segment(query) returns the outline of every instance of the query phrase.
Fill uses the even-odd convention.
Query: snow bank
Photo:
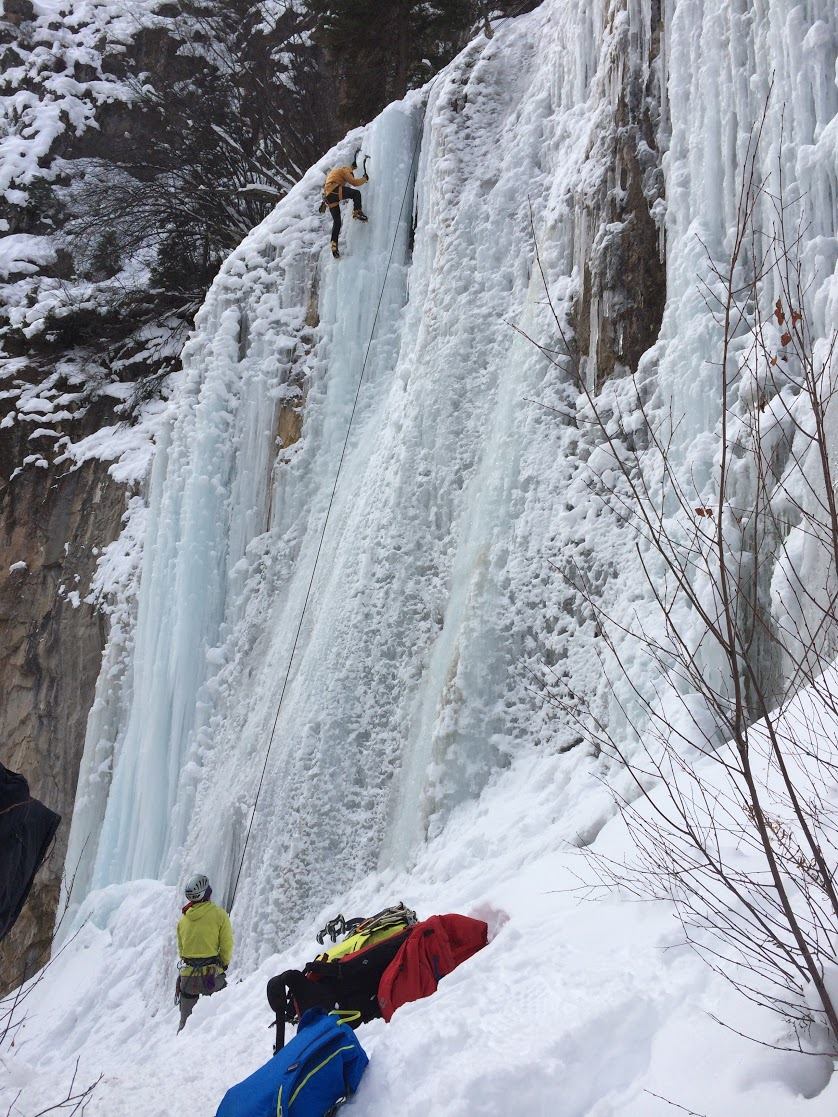
[[[272,1036],[264,988],[269,976],[307,961],[318,949],[313,933],[336,912],[361,915],[402,898],[422,916],[452,910],[474,915],[489,922],[490,944],[442,982],[434,997],[401,1008],[388,1026],[377,1020],[358,1031],[372,1062],[348,1114],[465,1117],[515,1112],[535,1117],[668,1117],[674,1103],[702,1115],[825,1117],[834,1113],[838,1095],[829,1060],[810,1055],[783,1054],[747,1041],[732,1028],[772,1044],[786,1042],[782,1021],[756,1009],[710,972],[684,943],[683,932],[668,904],[639,903],[582,887],[595,876],[578,844],[583,830],[591,854],[631,862],[634,850],[620,819],[613,819],[601,762],[573,755],[521,758],[474,802],[458,808],[438,836],[424,847],[412,872],[381,870],[312,914],[305,934],[253,970],[235,955],[227,991],[199,1003],[185,1031],[177,1036],[178,1013],[171,1000],[175,969],[174,927],[180,902],[178,890],[150,880],[111,886],[88,897],[62,951],[21,1006],[12,1052],[0,1048],[5,1084],[0,1101],[7,1105],[22,1090],[10,1113],[31,1113],[64,1095],[78,1057],[77,1088],[103,1076],[86,1111],[92,1117],[154,1117],[213,1112],[225,1090],[269,1058]],[[704,759],[705,776],[712,779],[713,763]]]
[[[53,262],[57,253],[50,237],[20,233],[0,238],[0,279],[7,279],[14,275],[33,274],[42,266]]]

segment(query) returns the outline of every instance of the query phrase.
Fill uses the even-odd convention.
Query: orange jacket
[[[368,176],[358,179],[354,177],[353,170],[349,165],[331,169],[327,176],[323,188],[323,196],[337,191],[340,200],[343,200],[343,188],[347,185],[355,187],[363,185],[368,181]]]

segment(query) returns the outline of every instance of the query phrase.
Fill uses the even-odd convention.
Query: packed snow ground
[[[103,1075],[86,1111],[89,1117],[175,1117],[212,1114],[226,1089],[269,1058],[272,1035],[264,988],[269,977],[316,954],[315,932],[332,914],[365,914],[402,898],[422,916],[453,910],[487,919],[491,943],[441,983],[435,996],[399,1009],[389,1026],[375,1020],[357,1033],[372,1061],[348,1113],[366,1117],[497,1117],[512,1112],[531,1117],[671,1117],[673,1102],[705,1117],[832,1117],[838,1105],[838,1078],[830,1082],[831,1061],[821,1056],[779,1053],[744,1039],[729,1027],[771,1043],[787,1041],[782,1022],[753,1007],[707,969],[688,946],[668,904],[632,902],[614,893],[588,898],[579,881],[594,879],[580,842],[599,855],[632,860],[632,847],[601,778],[607,770],[591,758],[530,755],[498,778],[477,801],[458,808],[442,832],[421,851],[413,870],[376,873],[313,916],[308,934],[252,971],[232,961],[229,989],[199,1003],[184,1033],[177,1035],[178,1013],[171,1000],[175,973],[174,928],[181,900],[178,891],[151,880],[111,886],[89,897],[73,937],[20,1010],[26,1020],[0,1055],[5,1088],[0,1093],[2,1111],[23,1091],[10,1113],[29,1116],[65,1095],[78,1057],[77,1090]]]

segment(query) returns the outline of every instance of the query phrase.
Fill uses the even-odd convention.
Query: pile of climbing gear
[[[275,1050],[282,1049],[286,1023],[296,1023],[307,1010],[313,1007],[338,1010],[352,1027],[379,1017],[381,1013],[377,998],[378,986],[382,976],[417,922],[416,913],[401,903],[371,917],[346,920],[341,914],[328,923],[317,935],[318,944],[323,945],[327,937],[335,944],[317,956],[300,970],[288,970],[269,981],[267,987],[268,1001],[275,1014],[276,1032]]]
[[[295,1024],[312,1006],[335,1011],[353,1028],[382,1016],[388,1021],[402,1004],[429,996],[436,990],[439,980],[487,944],[488,928],[484,921],[454,914],[435,916],[419,923],[416,913],[401,903],[365,919],[345,919],[341,914],[328,922],[316,937],[321,946],[328,937],[335,944],[306,964],[302,970],[288,970],[267,982],[267,999],[275,1015],[275,1052],[283,1048],[286,1023]]]
[[[178,964],[179,972],[176,985],[176,1004],[182,996],[189,996],[210,995],[227,985],[224,976],[225,967],[222,965],[220,957],[216,957],[194,959],[188,958],[181,959]]]
[[[320,1008],[312,1008],[301,1017],[296,1036],[253,1074],[227,1091],[216,1113],[216,1117],[330,1117],[356,1092],[368,1062],[368,1058],[353,1031],[333,1015]]]
[[[252,1075],[227,1091],[215,1117],[331,1117],[356,1091],[369,1061],[354,1032],[363,1023],[382,1016],[388,1021],[401,1004],[429,996],[436,990],[439,980],[487,944],[488,928],[484,921],[456,914],[435,916],[422,921],[403,902],[368,917],[347,919],[341,914],[330,920],[315,936],[320,947],[331,944],[300,970],[289,970],[268,981],[267,999],[275,1014],[276,1039],[272,1058]],[[296,1034],[285,1044],[285,1023],[297,1024]]]

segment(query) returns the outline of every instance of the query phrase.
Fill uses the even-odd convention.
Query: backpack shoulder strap
[[[296,971],[287,971],[282,974],[272,978],[268,981],[266,991],[267,998],[270,1008],[275,1012],[275,1031],[274,1054],[282,1049],[285,1044],[285,1025],[289,1007],[289,987],[287,979],[289,974]]]

